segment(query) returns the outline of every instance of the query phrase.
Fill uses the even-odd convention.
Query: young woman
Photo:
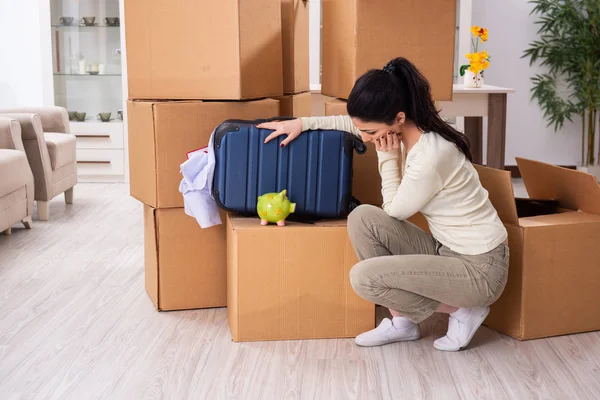
[[[490,304],[496,301],[504,289],[507,278],[509,254],[506,231],[480,182],[472,161],[468,139],[440,118],[431,97],[429,83],[413,64],[403,58],[396,58],[380,70],[371,70],[358,79],[348,99],[347,108],[349,116],[313,117],[259,125],[274,131],[265,141],[287,134],[282,147],[308,129],[333,129],[347,131],[361,137],[363,141],[375,143],[382,182],[383,207],[361,205],[350,214],[348,220],[349,235],[360,261],[350,272],[351,284],[359,296],[372,302],[389,308],[393,320],[385,318],[378,327],[355,337],[359,346],[376,346],[398,341],[416,340],[420,338],[419,323],[436,312],[450,314],[447,335],[435,341],[434,347],[439,350],[456,351],[466,347],[488,314]],[[426,217],[432,236],[405,220],[419,211]],[[406,153],[406,160],[402,156],[402,147]],[[403,165],[401,177],[400,160]]]

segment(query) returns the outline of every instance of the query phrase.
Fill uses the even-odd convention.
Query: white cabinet
[[[124,31],[122,27],[121,8],[119,0],[50,0],[50,8],[54,104],[64,107],[69,111],[71,132],[77,136],[77,156],[79,181],[127,181],[127,142],[123,113],[124,105],[124,90],[123,77],[124,65],[122,54]]]
[[[123,181],[125,173],[125,164],[127,155],[125,152],[123,123],[115,121],[105,123],[83,122],[71,122],[72,133],[77,137],[77,157],[78,177],[80,181],[96,182],[107,181]]]
[[[81,149],[77,148],[77,161],[78,175],[88,179],[83,179],[92,182],[114,179],[121,176],[125,173],[124,166],[124,149]]]

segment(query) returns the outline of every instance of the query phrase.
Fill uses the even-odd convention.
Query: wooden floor
[[[127,185],[78,184],[75,191],[75,204],[66,207],[62,198],[50,202],[50,222],[40,222],[34,217],[34,230],[13,229],[13,236],[0,237],[0,399],[124,399],[361,399],[600,399],[600,332],[524,342],[517,341],[484,328],[480,329],[467,351],[447,353],[434,350],[433,341],[443,333],[447,323],[440,317],[424,322],[422,329],[425,338],[417,342],[395,344],[377,348],[359,348],[350,340],[298,341],[236,344],[231,341],[224,309],[157,313],[143,289],[142,205],[129,197]]]

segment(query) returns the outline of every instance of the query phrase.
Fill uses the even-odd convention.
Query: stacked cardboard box
[[[281,12],[279,0],[196,2],[174,2],[166,0],[150,0],[142,2],[125,2],[128,68],[128,104],[130,179],[130,194],[144,203],[145,265],[146,290],[158,310],[171,310],[226,306],[226,215],[221,213],[223,224],[203,230],[193,217],[185,214],[179,186],[181,179],[180,166],[186,159],[187,152],[207,145],[214,128],[226,119],[256,119],[273,117],[279,115],[279,101],[267,98],[283,95]]]
[[[324,0],[322,14],[323,23],[322,34],[322,94],[336,98],[347,99],[356,79],[372,68],[381,68],[390,60],[396,57],[404,57],[412,61],[423,73],[430,82],[434,100],[451,100],[452,94],[457,4],[455,0],[386,0],[378,2],[376,6],[366,0]]]
[[[125,7],[129,99],[201,99],[240,100],[282,95],[282,62],[281,9],[278,0],[230,1],[207,1],[175,2],[168,0],[149,0],[145,1],[126,1]]]
[[[305,0],[281,0],[282,43],[283,55],[283,96],[277,97],[280,102],[280,115],[290,117],[303,117],[311,115],[311,96],[309,88],[309,2]]]
[[[288,222],[284,228],[273,225],[262,227],[258,218],[242,218],[229,216],[227,229],[228,281],[228,317],[233,340],[240,341],[330,338],[353,337],[360,333],[373,328],[375,323],[375,306],[356,295],[349,282],[349,271],[358,260],[348,237],[345,220],[321,222],[314,224]]]

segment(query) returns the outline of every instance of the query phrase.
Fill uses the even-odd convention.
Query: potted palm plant
[[[537,62],[542,66],[548,68],[546,72],[537,74],[531,78],[533,85],[531,90],[532,100],[536,100],[544,112],[544,116],[548,121],[548,126],[553,125],[555,131],[562,129],[566,120],[573,121],[573,118],[581,118],[582,126],[581,137],[582,141],[581,154],[581,164],[577,167],[600,178],[600,149],[595,153],[597,137],[598,110],[600,109],[600,0],[531,0],[534,7],[531,13],[539,15],[537,22],[539,38],[531,43],[522,56],[529,59],[531,65]]]

